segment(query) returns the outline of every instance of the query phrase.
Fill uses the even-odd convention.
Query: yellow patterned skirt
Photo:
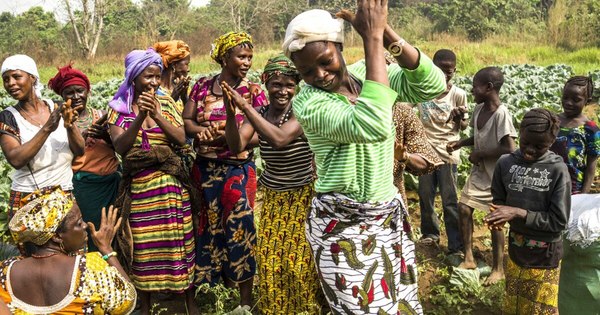
[[[506,290],[504,300],[504,314],[542,315],[551,314],[558,314],[558,288],[560,271],[560,267],[552,269],[544,269],[524,268],[517,265],[509,258],[507,264],[507,268],[505,272],[506,280]]]
[[[258,268],[258,284],[259,308],[263,314],[295,314],[305,312],[309,314],[319,314],[321,307],[320,301],[324,301],[313,259],[305,235],[305,226],[306,218],[314,193],[313,183],[297,189],[288,191],[276,191],[266,188],[261,188],[264,202],[259,214],[259,224],[257,234],[257,247],[256,256]]]

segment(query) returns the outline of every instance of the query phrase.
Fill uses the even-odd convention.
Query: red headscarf
[[[58,72],[53,78],[49,80],[48,85],[53,91],[59,95],[62,95],[63,90],[67,87],[73,85],[79,85],[85,87],[89,91],[91,87],[90,82],[88,78],[84,73],[79,70],[72,68],[72,64],[68,65],[58,69]]]

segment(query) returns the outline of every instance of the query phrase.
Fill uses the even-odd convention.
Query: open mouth
[[[333,81],[335,80],[331,79],[333,80],[326,81],[325,80],[321,86],[326,89],[327,88],[328,88],[333,85]]]

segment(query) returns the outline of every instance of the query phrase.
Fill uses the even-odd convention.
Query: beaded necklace
[[[92,123],[93,121],[93,113],[89,113],[91,112],[89,110],[86,116],[83,120],[80,118],[75,122],[76,126],[81,130],[87,129]]]

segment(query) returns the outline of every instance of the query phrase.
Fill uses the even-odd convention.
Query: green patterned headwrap
[[[229,32],[223,35],[222,35],[216,39],[212,45],[212,48],[210,54],[211,58],[217,62],[217,63],[222,64],[222,59],[227,52],[231,49],[241,44],[247,43],[252,47],[252,37],[248,34],[244,32]]]
[[[287,57],[283,54],[278,54],[268,60],[261,76],[261,80],[263,84],[264,84],[274,76],[277,75],[283,74],[294,78],[297,84],[301,79],[300,75],[292,61]]]

